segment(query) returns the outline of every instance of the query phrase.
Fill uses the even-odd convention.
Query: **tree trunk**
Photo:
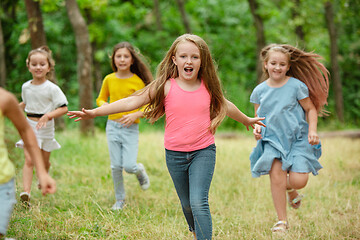
[[[185,9],[184,4],[184,0],[177,0],[177,5],[178,3],[179,10],[181,14],[183,23],[186,31],[187,33],[191,33],[192,31],[190,25]]]
[[[47,45],[46,37],[43,24],[42,15],[40,9],[39,1],[27,0],[25,0],[26,9],[27,13],[29,29],[30,31],[31,43],[32,49],[34,49],[44,45]]]
[[[328,1],[324,3],[325,10],[326,21],[327,25],[330,39],[330,44],[331,66],[331,71],[334,95],[335,95],[336,113],[338,118],[340,122],[344,123],[344,107],[343,103],[342,82],[340,76],[338,59],[337,58],[338,52],[336,27],[334,22],[334,18],[333,7],[331,1]]]
[[[295,32],[297,36],[298,40],[303,45],[304,45],[304,40],[305,36],[303,28],[303,26],[297,24],[295,27]],[[295,5],[293,9],[292,7],[292,13],[293,19],[295,19],[299,17],[300,1],[301,0],[294,0]],[[305,46],[301,46],[303,47]]]
[[[159,0],[154,0],[154,10],[156,19],[156,23],[157,29],[158,31],[162,31],[163,29],[161,18],[160,6],[159,5]]]
[[[45,45],[47,45],[46,35],[44,29],[42,15],[40,7],[39,1],[27,0],[25,0],[26,9],[27,13],[28,23],[30,33],[31,41],[31,45],[32,49],[35,49]],[[55,118],[55,122],[56,130],[64,130],[65,128],[65,122],[63,117]],[[50,80],[56,84],[57,84],[55,70],[54,68],[53,77],[54,78],[50,79]]]
[[[252,15],[254,19],[254,23],[256,31],[257,43],[257,48],[256,52],[257,56],[257,65],[256,69],[257,75],[257,81],[259,82],[261,81],[262,73],[262,62],[260,62],[260,58],[259,58],[261,50],[265,45],[265,37],[264,30],[263,21],[261,17],[257,12],[258,12],[258,3],[254,0],[248,0],[251,12]]]
[[[91,47],[89,39],[88,27],[87,26],[84,19],[81,14],[76,0],[66,0],[66,6],[67,12],[75,34],[76,43],[77,51],[77,73],[78,77],[79,87],[80,108],[90,109],[93,108],[93,91],[91,75],[92,62],[91,61]],[[83,134],[94,133],[94,121],[92,120],[80,121],[80,129]]]
[[[97,48],[96,49],[96,44],[95,42],[91,44],[93,52],[92,50],[92,53],[93,69],[93,73],[95,80],[94,85],[96,93],[99,93],[101,89],[102,84],[103,76],[101,72],[101,64],[100,62],[96,60],[95,56],[95,52]]]
[[[4,88],[5,88],[6,84],[6,70],[5,53],[5,46],[3,33],[2,28],[2,23],[0,18],[0,86]]]
[[[96,41],[93,41],[91,44],[92,54],[91,52],[92,70],[92,75],[94,80],[93,87],[95,88],[95,92],[98,93],[99,93],[101,88],[103,77],[102,73],[101,72],[101,64],[100,62],[96,60],[95,55],[96,52],[98,48],[97,49],[97,45]],[[87,22],[88,25],[92,24],[94,21],[91,15],[91,13],[90,9],[84,9],[85,18]]]

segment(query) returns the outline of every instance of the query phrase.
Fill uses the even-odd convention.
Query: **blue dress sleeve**
[[[300,81],[299,80],[299,84],[300,82],[297,93],[297,100],[301,100],[306,98],[309,97],[309,92],[308,88],[305,83],[304,83]]]
[[[257,86],[253,91],[250,97],[250,102],[256,104],[260,104],[259,96],[258,92],[259,94],[259,89]]]

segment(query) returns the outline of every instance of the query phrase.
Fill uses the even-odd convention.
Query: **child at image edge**
[[[156,79],[139,93],[102,107],[91,110],[71,111],[67,114],[72,118],[78,118],[74,121],[136,109],[144,105],[149,104],[145,111],[145,115],[152,123],[165,114],[166,118],[164,141],[166,152],[166,163],[181,203],[182,209],[190,230],[194,235],[194,239],[212,239],[212,223],[208,200],[209,190],[213,175],[215,164],[216,147],[214,141],[214,134],[216,129],[226,115],[244,124],[247,128],[255,123],[266,126],[259,121],[265,118],[249,118],[244,114],[232,103],[224,98],[221,87],[209,49],[205,41],[200,36],[185,34],[175,40],[162,61],[158,67]]]
[[[126,112],[109,115],[106,127],[106,132],[111,163],[111,168],[114,185],[116,201],[111,210],[119,210],[123,209],[125,201],[125,192],[123,176],[123,169],[128,173],[135,174],[143,190],[147,190],[150,185],[150,181],[143,164],[137,162],[139,131],[138,123],[140,122],[139,118],[143,117],[143,110],[136,109],[130,112]],[[111,58],[111,65],[114,72],[108,75],[104,78],[100,92],[96,102],[98,106],[104,106],[108,104],[108,99],[110,103],[126,97],[143,88],[150,83],[153,79],[151,72],[141,58],[141,56],[129,42],[121,42],[114,46]]]
[[[55,133],[54,119],[63,115],[67,112],[67,100],[64,94],[59,87],[47,79],[51,79],[55,64],[50,49],[46,46],[41,47],[30,51],[26,60],[26,63],[29,71],[32,75],[32,79],[26,82],[22,86],[22,101],[19,106],[24,110],[27,116],[27,121],[34,130],[37,140],[47,172],[49,172],[50,164],[50,157],[51,151],[58,149],[62,146],[54,139]],[[25,162],[23,169],[23,186],[24,190],[20,195],[20,200],[30,207],[30,196],[33,173],[33,161],[27,150],[24,148]],[[16,143],[17,147],[23,148],[23,140]]]
[[[318,60],[320,56],[313,53],[308,53],[289,45],[282,45],[272,44],[262,49],[261,54],[265,81],[258,85],[251,95],[250,100],[254,105],[256,116],[265,117],[264,122],[268,127],[255,126],[254,133],[257,144],[250,156],[252,176],[257,177],[266,174],[270,175],[271,191],[275,209],[277,213],[278,221],[272,228],[272,232],[285,232],[288,228],[286,209],[286,193],[287,191],[289,205],[295,209],[300,207],[302,196],[296,190],[304,188],[307,184],[309,172],[316,176],[322,167],[318,161],[321,154],[321,147],[317,131],[317,115],[322,112],[324,106],[327,102],[328,90],[328,71]]]
[[[48,174],[45,169],[40,150],[37,145],[35,135],[31,127],[27,122],[25,117],[18,105],[17,99],[10,93],[2,88],[0,88],[0,239],[3,239],[6,234],[15,202],[16,204],[15,189],[15,169],[14,164],[10,161],[4,140],[5,117],[11,120],[18,131],[24,142],[28,153],[34,161],[40,185],[43,195],[50,193],[55,193],[56,189],[56,183]]]

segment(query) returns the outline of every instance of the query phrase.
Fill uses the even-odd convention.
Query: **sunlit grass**
[[[82,137],[77,130],[57,133],[56,138],[63,145],[61,149],[53,152],[51,158],[52,165],[50,173],[57,181],[58,190],[56,194],[42,197],[34,181],[33,185],[31,210],[25,210],[17,203],[9,226],[8,237],[19,239],[171,239],[192,239],[185,222],[177,196],[165,164],[163,142],[163,133],[146,131],[140,135],[140,143],[138,161],[144,164],[151,179],[151,188],[145,192],[141,190],[134,175],[125,174],[125,185],[127,193],[126,208],[121,212],[113,212],[109,210],[115,200],[105,133],[99,130],[93,137]],[[286,235],[273,236],[269,228],[277,221],[271,198],[268,175],[255,179],[251,177],[248,157],[256,141],[247,135],[240,135],[234,138],[221,138],[220,134],[216,137],[217,151],[217,162],[209,198],[213,221],[213,233],[215,239],[360,239],[360,139],[332,138],[322,139],[323,149],[323,156],[320,161],[324,168],[317,177],[311,176],[307,187],[302,191],[306,196],[299,211],[288,208],[288,218],[291,229]],[[16,159],[20,162],[17,177],[17,192],[21,192],[21,166],[24,159]],[[11,149],[11,156],[23,156],[19,149]]]

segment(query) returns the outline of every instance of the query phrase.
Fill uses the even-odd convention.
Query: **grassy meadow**
[[[148,191],[142,191],[134,175],[125,174],[125,185],[127,193],[126,206],[123,211],[115,212],[109,210],[115,200],[105,133],[97,130],[95,136],[87,137],[81,136],[76,129],[56,133],[56,138],[63,147],[52,153],[50,175],[57,180],[57,193],[43,197],[33,181],[31,210],[25,210],[20,204],[16,204],[10,224],[7,237],[22,239],[139,239],[150,240],[173,239],[192,239],[192,235],[188,230],[177,196],[165,164],[162,132],[145,132],[140,135],[138,162],[144,163],[151,180],[151,185]],[[320,161],[324,167],[315,178],[311,175],[308,186],[301,192],[306,195],[299,210],[288,209],[288,218],[290,226],[288,233],[281,235],[273,235],[270,229],[277,220],[271,197],[268,176],[252,179],[249,168],[249,155],[256,142],[251,135],[239,133],[236,137],[226,138],[220,134],[216,134],[217,162],[209,198],[213,221],[213,239],[224,240],[251,239],[360,239],[360,139],[340,138],[322,138],[323,155]],[[9,139],[7,139],[11,158],[15,159],[17,170],[17,198],[21,190],[21,168],[24,160],[21,150],[12,148],[13,143],[19,136],[8,133]]]

